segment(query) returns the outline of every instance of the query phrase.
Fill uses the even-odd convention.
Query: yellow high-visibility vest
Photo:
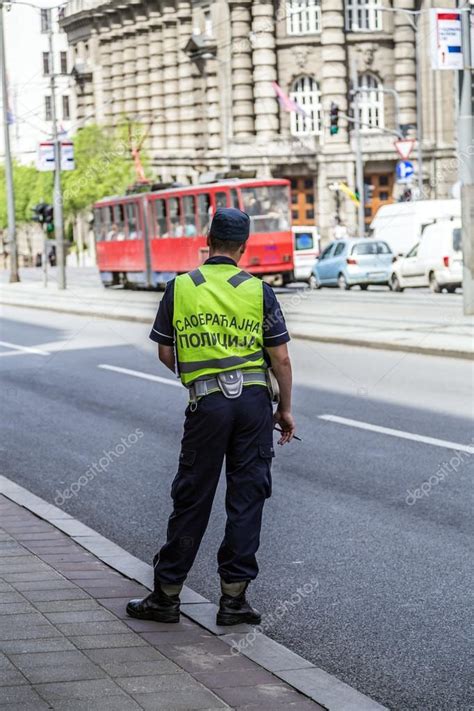
[[[183,385],[189,385],[195,380],[222,372],[236,369],[265,368],[265,361],[263,349],[263,281],[230,264],[204,265],[189,273],[178,276],[175,281],[173,325],[174,329],[179,372]]]

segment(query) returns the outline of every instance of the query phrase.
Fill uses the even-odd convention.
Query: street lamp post
[[[54,224],[56,243],[58,275],[58,287],[61,291],[66,288],[64,237],[63,206],[61,180],[61,141],[59,137],[57,125],[55,68],[54,63],[53,40],[53,20],[51,16],[48,36],[51,67],[50,83],[51,91],[52,119],[54,154],[55,163],[53,204],[54,208]]]
[[[16,236],[15,207],[13,173],[10,141],[8,107],[8,98],[6,68],[6,58],[4,32],[3,17],[3,9],[4,3],[0,0],[0,54],[2,97],[2,107],[4,130],[5,171],[7,194],[8,237],[10,260],[10,275],[9,279],[10,283],[20,282],[18,270],[18,258]]]
[[[359,202],[358,207],[358,237],[365,237],[365,211],[364,188],[363,163],[362,147],[360,126],[359,103],[360,92],[358,90],[358,73],[356,59],[352,64],[352,90],[354,114],[354,127],[356,154],[356,184]]]
[[[474,166],[473,156],[474,134],[474,114],[472,62],[471,32],[472,14],[474,10],[472,6],[467,8],[461,13],[463,58],[463,68],[459,73],[459,102],[458,127],[459,175],[461,186],[462,234],[463,258],[463,298],[464,314],[469,315],[474,314]]]

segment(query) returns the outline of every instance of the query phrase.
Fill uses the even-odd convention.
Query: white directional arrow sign
[[[413,150],[415,143],[414,139],[402,139],[394,141],[395,150],[396,149],[402,160],[407,160],[411,154]]]

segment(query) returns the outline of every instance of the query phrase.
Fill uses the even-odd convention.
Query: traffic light
[[[42,202],[33,207],[33,213],[32,220],[46,226],[46,231],[50,232],[54,231],[54,209],[52,205]]]
[[[372,199],[375,187],[369,183],[364,183],[364,202],[365,204],[369,203]]]
[[[44,220],[45,224],[49,226],[54,224],[54,209],[52,205],[46,205],[44,212],[45,219]]]
[[[45,218],[44,211],[48,204],[44,203],[39,203],[32,208],[33,213],[32,220],[41,224],[43,224],[45,220]]]
[[[330,108],[330,135],[334,135],[338,133],[339,127],[338,128],[339,112],[339,108],[336,103],[332,102]]]

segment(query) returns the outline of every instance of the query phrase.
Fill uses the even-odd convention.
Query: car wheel
[[[391,278],[389,282],[389,288],[394,292],[403,292],[404,289],[402,288],[399,280],[396,274],[392,274]]]
[[[317,276],[313,274],[309,277],[308,283],[311,290],[316,290],[321,288],[321,284]]]
[[[340,273],[337,280],[338,287],[342,290],[350,290],[351,286],[348,283],[344,275],[345,274]]]
[[[431,273],[429,279],[429,286],[432,292],[435,293],[439,293],[443,290],[437,281],[434,273]]]
[[[366,284],[363,284],[359,285],[361,290],[364,291],[366,291],[368,289],[368,285]]]
[[[452,287],[448,287],[447,290],[448,293],[455,293],[456,291],[456,287],[454,286],[450,286]]]

